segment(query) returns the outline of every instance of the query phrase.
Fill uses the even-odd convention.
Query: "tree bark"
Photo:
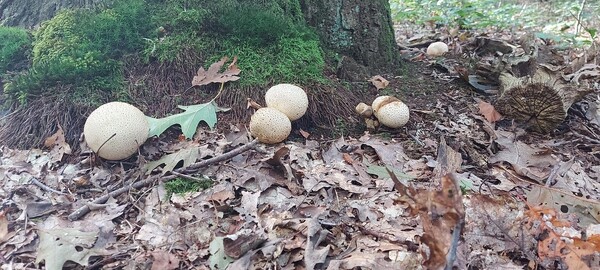
[[[398,66],[400,61],[394,36],[393,26],[390,13],[390,8],[388,0],[374,0],[370,1],[354,0],[302,0],[301,3],[305,19],[309,25],[317,29],[326,50],[333,51],[343,57],[348,57],[359,65],[366,67],[370,72],[391,71]]]
[[[91,8],[108,4],[112,2],[112,0],[0,0],[0,25],[5,26],[16,26],[30,29],[37,28],[40,23],[51,18],[59,11],[66,8]]]

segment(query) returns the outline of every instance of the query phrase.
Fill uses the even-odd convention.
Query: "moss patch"
[[[19,28],[9,27],[0,27],[0,75],[11,69],[15,69],[17,63],[27,59],[27,53],[31,47],[31,38],[27,31]]]
[[[21,103],[25,103],[31,98],[63,92],[67,89],[73,92],[67,97],[75,103],[92,106],[96,106],[110,100],[126,98],[123,73],[120,59],[123,55],[137,51],[143,47],[143,40],[141,34],[145,32],[150,18],[144,13],[144,5],[142,0],[128,0],[120,2],[112,8],[97,12],[86,10],[69,10],[61,12],[52,19],[44,23],[33,35],[32,64],[28,71],[6,79],[4,91],[10,100],[17,100]]]
[[[64,111],[55,111],[48,119],[57,119],[55,123],[30,123],[54,132],[58,123],[69,131],[67,140],[74,145],[81,130],[81,126],[64,126],[58,119],[77,119],[69,122],[78,125],[92,109],[106,102],[117,100],[131,102],[139,107],[148,115],[159,117],[175,112],[176,105],[187,105],[204,102],[204,97],[211,92],[211,86],[189,90],[190,82],[199,66],[207,66],[224,56],[238,56],[238,65],[242,71],[240,81],[227,84],[227,94],[220,99],[221,105],[243,110],[232,114],[245,116],[245,98],[262,96],[268,86],[277,83],[294,83],[303,86],[325,86],[305,88],[309,94],[320,98],[310,118],[312,123],[327,123],[332,121],[321,121],[321,117],[338,118],[339,112],[327,116],[326,105],[336,103],[330,100],[342,97],[344,106],[335,110],[352,112],[353,100],[347,99],[354,96],[341,93],[329,94],[338,88],[325,75],[326,64],[317,34],[305,24],[298,0],[251,1],[241,0],[210,1],[206,0],[117,0],[110,8],[99,10],[70,10],[62,11],[34,32],[30,58],[31,66],[26,71],[3,77],[5,98],[13,109],[18,104],[23,107],[16,110],[28,114],[10,118],[16,120],[25,118],[42,119],[31,106],[44,97],[52,97],[81,110],[63,117]],[[41,140],[18,139],[10,142],[23,148]],[[19,136],[10,129],[2,129],[0,137]],[[29,130],[34,137],[46,136],[45,132]],[[7,119],[7,125],[12,127],[11,120]],[[40,109],[39,114],[49,113]]]

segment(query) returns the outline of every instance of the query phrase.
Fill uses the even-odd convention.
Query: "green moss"
[[[60,12],[52,19],[46,22],[33,35],[32,67],[27,71],[7,79],[4,90],[10,99],[18,99],[21,103],[26,102],[29,97],[33,97],[43,94],[48,96],[67,89],[71,92],[72,101],[89,105],[97,105],[109,99],[124,96],[125,87],[121,59],[123,55],[134,52],[142,48],[144,44],[142,36],[149,27],[149,18],[145,13],[144,0],[125,0],[117,2],[113,8],[103,10],[98,12],[89,10],[68,10]]]
[[[27,31],[23,29],[11,27],[0,27],[0,74],[4,73],[13,65],[20,61],[27,59],[27,52],[31,47],[31,39]]]
[[[195,192],[209,188],[214,184],[212,180],[205,178],[201,181],[197,181],[181,178],[177,178],[172,180],[165,183],[165,188],[167,191],[169,198],[173,194],[181,194],[189,192]]]
[[[68,10],[61,12],[41,26],[33,35],[32,66],[28,71],[6,79],[5,92],[11,99],[26,102],[28,98],[68,89],[72,98],[76,103],[97,105],[108,100],[126,99],[126,80],[123,74],[122,57],[135,53],[147,61],[172,62],[179,61],[185,53],[196,52],[201,60],[208,65],[224,56],[239,56],[239,66],[243,73],[239,84],[243,86],[261,86],[276,82],[304,82],[325,81],[323,74],[325,63],[318,36],[305,25],[298,0],[251,1],[241,0],[210,1],[206,0],[116,0],[112,8],[101,10]]]
[[[219,44],[221,50],[212,57],[209,62],[211,63],[219,59],[222,55],[233,56],[239,56],[238,65],[242,73],[239,82],[240,86],[263,86],[273,82],[278,83],[282,82],[297,83],[302,83],[320,81],[324,81],[323,71],[325,66],[325,62],[323,58],[323,54],[320,48],[320,44],[318,40],[307,40],[300,38],[284,38],[275,43],[265,47],[259,47],[253,44],[244,43],[240,43],[233,40],[224,40]]]
[[[317,35],[304,24],[298,0],[282,0],[261,2],[240,0],[214,1],[205,1],[195,0],[191,7],[186,5],[187,1],[179,0],[171,0],[163,11],[157,12],[153,18],[164,32],[164,36],[148,40],[144,55],[146,62],[155,59],[161,62],[175,61],[183,52],[196,51],[204,57],[206,66],[224,56],[238,56],[238,64],[243,73],[238,84],[242,86],[263,86],[274,81],[303,82],[324,80],[323,71],[325,64]],[[199,14],[194,21],[176,19],[189,12]]]

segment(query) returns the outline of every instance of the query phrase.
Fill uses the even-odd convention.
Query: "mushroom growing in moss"
[[[290,84],[279,84],[268,89],[265,95],[265,100],[267,107],[276,109],[285,114],[289,119],[291,121],[297,120],[303,116],[307,110],[308,106],[308,98],[306,92],[300,87]]]
[[[110,160],[119,160],[127,158],[137,152],[138,147],[144,143],[148,137],[149,131],[149,124],[146,116],[139,109],[132,105],[121,102],[111,102],[100,106],[89,115],[84,126],[84,134],[87,145],[102,158]]]
[[[373,113],[378,120],[380,124],[384,125],[391,128],[398,128],[404,126],[408,122],[409,118],[409,109],[407,105],[397,98],[390,96],[380,96],[373,101],[372,105]]]
[[[252,116],[249,127],[250,133],[262,143],[271,144],[282,142],[288,137],[291,132],[291,121],[285,114],[276,109],[268,107],[258,109]]]

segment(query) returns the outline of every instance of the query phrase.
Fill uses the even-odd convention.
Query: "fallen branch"
[[[94,200],[91,204],[104,204],[109,198],[118,196],[131,190],[132,189],[139,189],[159,181],[166,181],[174,179],[185,173],[195,172],[199,169],[231,158],[244,152],[254,148],[254,147],[258,142],[256,139],[248,143],[232,150],[222,155],[198,162],[194,163],[187,167],[174,170],[178,175],[173,174],[166,176],[155,175],[143,180],[136,182],[131,185],[122,187],[100,197]],[[68,218],[71,222],[79,219],[91,211],[90,206],[86,205],[81,207],[69,215]]]

